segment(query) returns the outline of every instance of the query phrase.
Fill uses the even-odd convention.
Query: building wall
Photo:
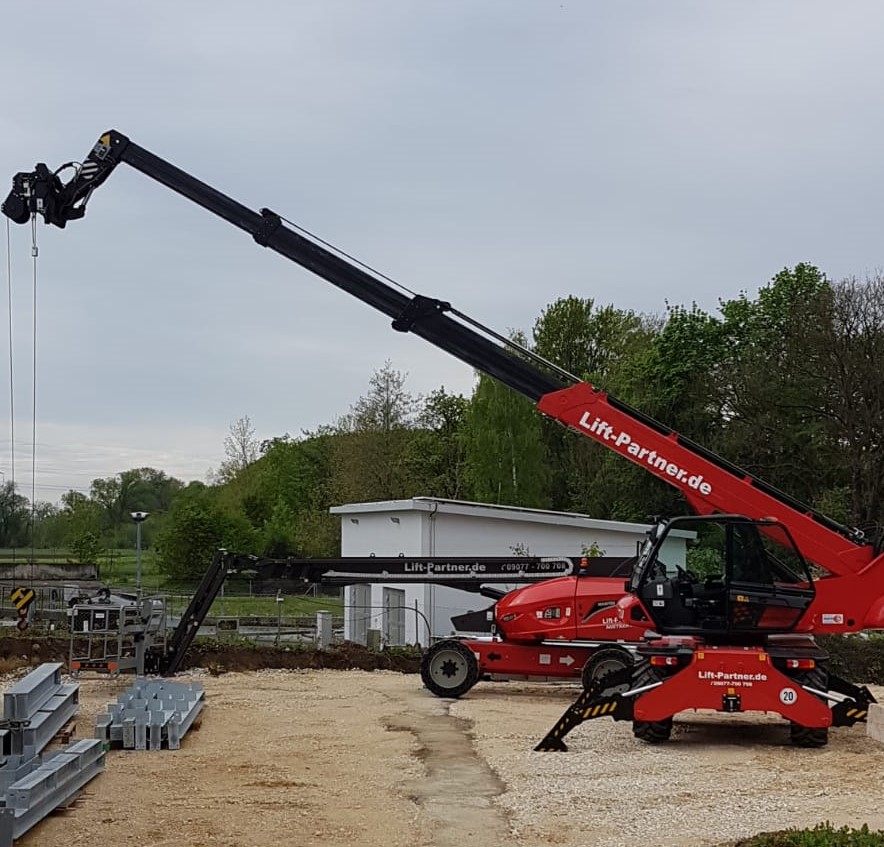
[[[422,545],[422,512],[402,509],[373,513],[344,514],[341,518],[341,552],[343,556],[363,556],[370,555],[383,556],[418,555]]]
[[[502,556],[515,554],[545,556],[578,556],[594,543],[608,556],[630,556],[636,552],[636,541],[644,538],[645,528],[637,526],[633,532],[615,531],[556,523],[539,523],[524,519],[454,514],[439,512],[434,516],[427,514],[425,524],[425,555],[477,555]]]
[[[343,514],[341,518],[341,551],[343,556],[367,556],[392,557],[402,555],[422,555],[422,512],[404,509],[372,513]],[[365,644],[365,632],[368,628],[385,632],[383,585],[347,586],[344,590],[345,613],[344,639]],[[405,590],[406,624],[405,643],[427,643],[427,628],[421,620],[424,610],[424,586],[395,584],[390,587]]]

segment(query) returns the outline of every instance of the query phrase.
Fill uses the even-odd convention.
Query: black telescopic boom
[[[478,370],[484,372],[536,402],[544,395],[567,386],[568,382],[542,370],[467,326],[445,315],[448,304],[431,298],[407,296],[320,245],[286,227],[278,215],[267,209],[255,212],[118,134],[110,132],[112,144],[121,148],[118,159],[250,234],[258,243],[279,253],[391,318],[395,329],[412,332]]]
[[[116,165],[123,162],[251,235],[257,243],[275,251],[390,317],[395,330],[416,334],[474,368],[493,377],[536,402],[544,395],[574,383],[551,366],[548,372],[471,327],[444,314],[452,309],[448,303],[424,296],[408,296],[326,248],[285,226],[280,216],[266,208],[257,213],[112,130],[102,135],[83,163],[71,163],[53,173],[42,163],[31,173],[18,173],[13,180],[13,189],[2,206],[3,213],[18,223],[25,223],[32,214],[40,214],[48,224],[64,227],[68,221],[84,217],[85,205],[94,189],[110,175]],[[72,168],[76,174],[65,184],[58,174]]]

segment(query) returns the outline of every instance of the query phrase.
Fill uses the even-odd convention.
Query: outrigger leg
[[[866,686],[858,686],[830,673],[828,679],[828,691],[825,695],[831,700],[837,700],[832,708],[833,720],[833,726],[851,726],[858,722],[866,722],[869,704],[878,702]]]
[[[604,694],[599,693],[600,688],[609,690],[614,686],[628,684],[632,681],[633,668],[626,668],[607,675],[590,689],[583,691],[539,744],[533,749],[543,752],[564,752],[568,749],[562,739],[575,727],[587,720],[602,717],[610,717],[616,720],[633,720],[633,697],[661,684],[657,683],[622,693]]]

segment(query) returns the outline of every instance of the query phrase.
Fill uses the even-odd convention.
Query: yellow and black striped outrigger
[[[575,727],[587,720],[603,717],[609,717],[615,720],[633,720],[633,697],[617,693],[607,696],[594,696],[593,691],[584,691],[568,709],[545,737],[534,749],[543,752],[563,752],[568,749],[562,739]]]
[[[603,717],[609,717],[615,720],[632,720],[634,697],[661,684],[657,682],[628,691],[615,693],[612,689],[629,686],[633,680],[633,667],[628,667],[608,674],[583,691],[544,738],[534,749],[541,752],[566,751],[567,747],[562,740],[572,729],[587,720]]]

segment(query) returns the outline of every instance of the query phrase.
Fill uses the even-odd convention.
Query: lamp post
[[[282,606],[284,599],[281,592],[278,588],[276,597],[277,611],[277,625],[276,646],[279,646],[281,638],[281,618]]]
[[[142,550],[141,539],[141,524],[150,514],[142,511],[131,512],[131,516],[136,525],[136,590],[139,596],[141,595],[142,581],[142,567],[141,554]]]

